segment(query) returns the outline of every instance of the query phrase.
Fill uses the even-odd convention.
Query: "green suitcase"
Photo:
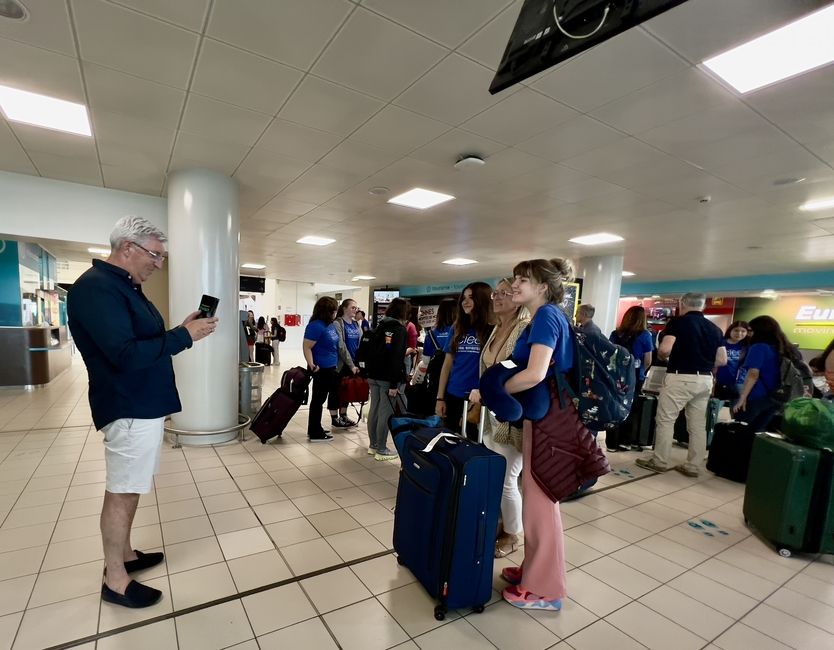
[[[834,455],[830,450],[822,450],[799,446],[775,434],[762,433],[755,436],[745,492],[743,511],[746,523],[766,540],[774,544],[782,556],[788,557],[794,552],[832,552],[834,548],[834,514],[832,510],[832,482]]]

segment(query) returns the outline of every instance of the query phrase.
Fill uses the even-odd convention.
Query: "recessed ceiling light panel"
[[[0,109],[8,120],[12,121],[88,137],[92,135],[86,106],[76,103],[18,89],[0,85]]]
[[[296,243],[303,244],[319,246],[325,246],[333,243],[337,240],[328,238],[316,236],[305,236],[296,241]]]
[[[364,275],[358,275],[353,277],[351,281],[367,281],[376,279],[376,276]]]
[[[462,266],[474,264],[479,263],[475,260],[464,258],[452,258],[444,261],[443,260],[443,264],[453,265],[458,266]]]
[[[741,93],[746,93],[825,65],[834,61],[834,40],[831,35],[834,31],[834,4],[703,62],[705,66]]]
[[[427,209],[455,198],[454,196],[421,188],[415,188],[390,199],[389,198],[388,203],[419,209]]]
[[[88,250],[90,253],[107,257],[111,252],[111,248],[97,247],[89,247]]]
[[[636,274],[635,273],[628,271],[624,271],[626,270],[622,271],[622,277],[632,277]]]
[[[800,211],[817,211],[834,208],[834,197],[809,201],[799,206]]]
[[[570,242],[583,245],[598,245],[623,241],[623,237],[614,234],[606,233],[597,233],[594,234],[583,236],[573,238],[569,240]]]
[[[252,263],[246,263],[241,265],[241,268],[247,269],[260,270],[265,269],[267,265]]]

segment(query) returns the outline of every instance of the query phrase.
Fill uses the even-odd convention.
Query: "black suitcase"
[[[255,361],[258,363],[262,363],[266,365],[271,365],[272,361],[273,350],[271,345],[266,343],[255,343]]]
[[[634,401],[632,409],[632,414],[629,419],[630,428],[626,433],[628,443],[647,447],[654,445],[655,431],[655,419],[657,411],[658,399],[655,395],[640,394]]]
[[[308,370],[300,367],[295,367],[283,372],[281,386],[266,400],[250,424],[250,429],[264,444],[270,439],[277,436],[281,436],[284,430],[301,405],[307,403],[310,383],[312,375]]]
[[[721,409],[726,403],[721,399],[711,398],[708,403],[706,414],[706,420],[705,424],[707,436],[706,441],[706,446],[708,450],[711,445],[715,427]],[[688,447],[689,439],[685,410],[682,410],[679,415],[675,423],[673,440],[683,447]]]
[[[706,467],[718,476],[741,483],[746,483],[755,433],[746,423],[733,421],[717,423],[714,428],[714,433]]]

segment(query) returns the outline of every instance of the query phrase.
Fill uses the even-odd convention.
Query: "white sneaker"
[[[373,456],[377,453],[377,451],[374,447],[370,446],[369,445],[367,452],[368,455]]]
[[[374,457],[378,461],[387,461],[396,459],[398,456],[397,452],[390,449],[386,447],[377,450]]]

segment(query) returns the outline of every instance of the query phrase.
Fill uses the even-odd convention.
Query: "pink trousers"
[[[531,475],[532,423],[525,419],[523,427],[523,464],[522,481],[523,499],[522,516],[524,532],[524,559],[522,565],[522,587],[531,593],[549,600],[563,599],[567,594],[564,535],[559,506],[551,500],[541,489]]]

